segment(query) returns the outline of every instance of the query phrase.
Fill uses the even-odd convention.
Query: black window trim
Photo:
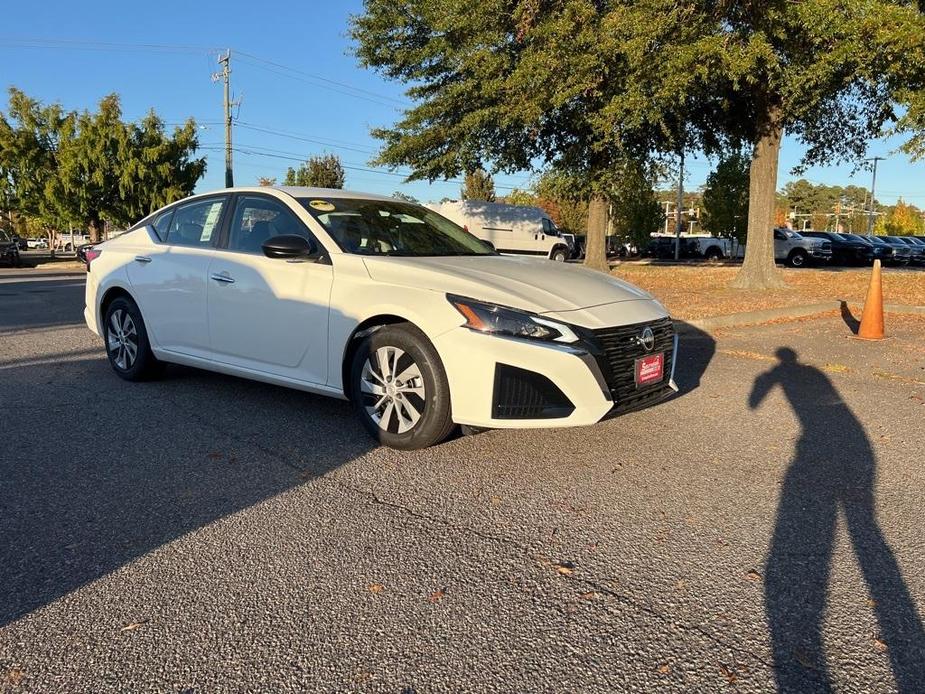
[[[263,254],[229,248],[230,234],[230,229],[238,203],[240,198],[258,198],[279,204],[290,212],[297,223],[302,226],[305,231],[319,249],[320,254],[314,262],[324,264],[330,264],[330,258],[327,250],[314,233],[285,201],[275,196],[259,192],[240,191],[230,195],[231,201],[228,213],[223,216],[220,239],[214,248],[224,252],[252,256],[267,257]]]
[[[200,196],[190,197],[179,200],[155,211],[144,218],[127,231],[135,231],[146,226],[153,226],[153,221],[163,214],[170,212],[172,221],[172,216],[177,209],[188,204],[195,204],[220,199],[227,203],[235,196],[227,192],[217,192]],[[186,246],[178,244],[172,244],[162,239],[155,233],[156,244],[187,248],[216,249],[219,237],[226,224],[228,216],[228,206],[226,203],[222,210],[218,225],[220,234],[213,234],[208,246]]]

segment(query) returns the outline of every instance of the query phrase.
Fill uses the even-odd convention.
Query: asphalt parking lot
[[[678,375],[682,393],[665,404],[583,429],[488,432],[411,454],[374,447],[343,402],[179,367],[156,383],[126,384],[111,373],[100,341],[82,325],[83,279],[76,275],[10,269],[0,278],[0,691],[70,692],[359,691],[363,692],[656,691],[922,691],[925,686],[925,532],[921,531],[925,484],[925,320],[908,317],[887,322],[892,338],[878,344],[854,341],[840,317],[682,336]]]

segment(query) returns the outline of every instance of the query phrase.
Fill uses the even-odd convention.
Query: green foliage
[[[536,206],[538,198],[534,193],[528,190],[514,189],[502,199],[502,202],[513,205],[526,206]]]
[[[415,102],[394,125],[372,131],[384,142],[377,163],[412,168],[411,178],[446,179],[490,161],[493,171],[526,170],[539,161],[581,175],[595,196],[612,187],[618,161],[673,157],[681,148],[710,154],[763,143],[764,163],[751,191],[749,231],[761,267],[751,275],[768,286],[775,283],[770,237],[776,182],[777,141],[784,131],[806,145],[803,166],[862,158],[869,140],[891,126],[902,132],[921,132],[920,152],[925,141],[925,17],[915,3],[899,0],[814,0],[755,3],[682,3],[666,0],[627,3],[614,0],[364,0],[364,14],[353,19],[352,32],[360,62],[408,85],[407,95]]]
[[[399,191],[395,191],[392,195],[392,197],[398,200],[415,204],[420,204],[417,198],[403,192]]]
[[[477,200],[491,202],[495,202],[495,192],[493,180],[490,174],[480,168],[466,172],[463,186],[461,190],[461,196],[462,200]]]
[[[847,230],[862,231],[866,230],[869,201],[869,192],[865,187],[850,185],[845,187],[822,184],[814,184],[804,179],[789,182],[783,188],[781,202],[787,209],[800,215],[809,214],[810,227],[816,229],[835,229],[836,212],[840,223]],[[802,228],[804,217],[795,217],[794,228]]]
[[[906,203],[900,198],[895,205],[891,206],[881,215],[877,219],[873,232],[878,235],[920,235],[925,234],[925,217],[923,217],[923,211],[913,205]]]
[[[190,194],[205,170],[205,160],[191,158],[198,146],[195,122],[190,120],[170,136],[166,135],[163,122],[152,111],[138,124],[122,122],[118,96],[110,95],[101,100],[98,112],[64,112],[60,105],[44,106],[15,89],[11,89],[8,115],[0,114],[0,182],[5,188],[9,204],[23,214],[38,221],[47,228],[65,228],[73,223],[88,229],[95,238],[105,220],[124,227],[161,206]]]
[[[702,196],[704,212],[703,227],[715,235],[734,233],[740,241],[744,241],[748,214],[749,190],[749,158],[738,151],[722,157],[719,161],[715,170],[709,174]]]
[[[345,184],[345,173],[340,158],[334,154],[325,154],[311,157],[297,169],[288,168],[284,181],[285,186],[303,186],[336,189],[343,189]]]
[[[576,234],[583,234],[587,233],[589,208],[585,182],[580,177],[555,170],[550,170],[541,175],[534,188],[537,198],[536,204],[544,208],[560,228]]]
[[[651,174],[636,162],[624,162],[620,167],[610,195],[612,227],[615,234],[622,237],[628,237],[641,246],[649,240],[650,234],[659,230],[663,220],[663,210],[653,189]]]

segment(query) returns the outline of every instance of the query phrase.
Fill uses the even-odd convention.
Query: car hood
[[[391,257],[363,258],[370,276],[377,281],[455,294],[538,313],[569,311],[623,301],[652,300],[652,296],[639,288],[606,274],[576,265],[535,258],[507,256],[456,256],[411,258]]]

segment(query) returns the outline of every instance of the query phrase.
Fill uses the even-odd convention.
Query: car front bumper
[[[608,332],[579,328],[583,340],[574,344],[547,343],[482,334],[463,327],[454,329],[433,340],[449,379],[453,420],[457,423],[483,428],[540,428],[590,425],[608,417],[655,404],[677,391],[674,376],[678,344],[678,338],[668,318],[669,327],[650,354],[665,352],[661,382],[635,389],[633,364],[638,352],[616,348],[611,340],[606,346],[595,336]],[[621,327],[636,333],[642,322]],[[622,368],[615,374],[613,365],[628,365],[629,370]],[[639,346],[638,357],[650,353]]]

